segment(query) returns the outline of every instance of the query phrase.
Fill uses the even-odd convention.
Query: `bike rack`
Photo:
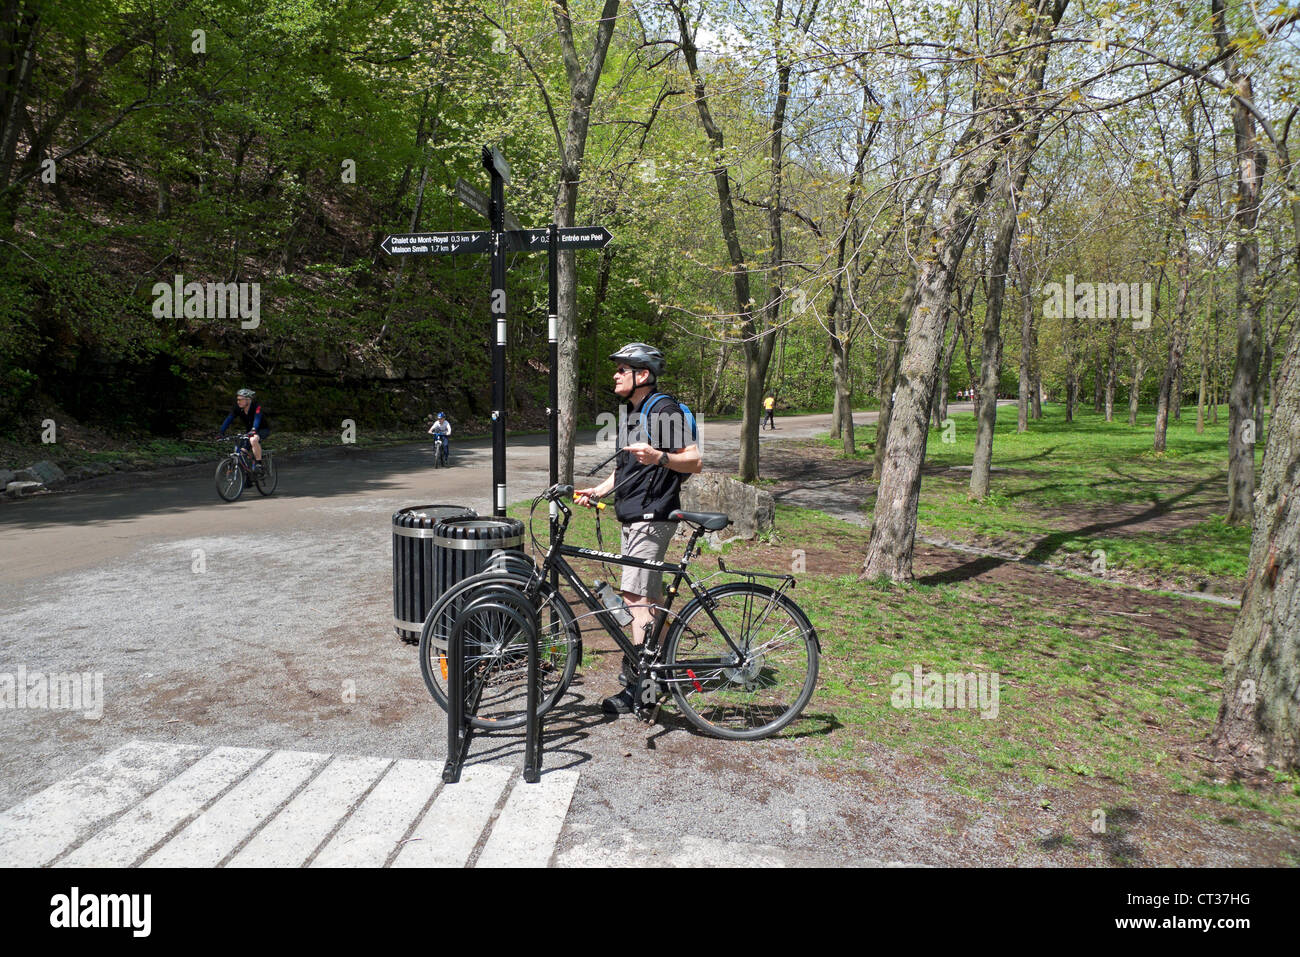
[[[465,624],[476,614],[487,611],[504,613],[516,626],[526,630],[528,654],[524,780],[529,783],[538,783],[542,761],[541,721],[538,714],[540,677],[537,611],[513,593],[502,589],[494,589],[466,606],[457,617],[448,638],[448,756],[442,774],[443,782],[458,783],[474,730],[468,719],[477,705],[466,700],[465,675]]]

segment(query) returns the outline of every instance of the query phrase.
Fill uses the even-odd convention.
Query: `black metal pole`
[[[549,483],[552,487],[558,483],[558,227],[553,221],[549,228],[548,243],[548,326],[550,370],[548,422],[549,434]],[[554,542],[558,510],[555,503],[551,501],[549,510],[551,538]],[[552,569],[551,586],[558,587],[558,572]]]
[[[484,163],[491,175],[491,225],[492,229],[491,308],[495,328],[492,355],[493,395],[493,514],[498,518],[506,515],[506,451],[505,447],[506,361],[506,255],[504,229],[504,182],[491,160],[489,151],[484,149]]]
[[[468,724],[465,720],[464,707],[464,647],[463,630],[453,626],[448,637],[447,658],[447,712],[448,734],[447,757],[442,774],[443,782],[454,783],[459,781],[465,751],[468,745]]]

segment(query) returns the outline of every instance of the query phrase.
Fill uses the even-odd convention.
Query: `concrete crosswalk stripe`
[[[509,781],[517,772],[508,768],[492,765],[475,765],[465,769],[458,783],[445,786],[393,862],[393,867],[464,867],[469,857]]]
[[[579,775],[578,771],[561,770],[544,773],[538,783],[532,784],[517,781],[476,863],[475,867],[546,867],[560,834]]]
[[[193,746],[138,742],[130,742],[17,805],[0,815],[0,866],[29,867],[44,865],[68,848],[96,831],[103,822],[133,805],[200,757],[206,749]]]
[[[337,757],[271,821],[250,840],[228,863],[228,867],[301,867],[354,804],[392,763],[390,759],[347,757]]]
[[[285,751],[277,751],[233,789],[143,863],[143,867],[214,867],[279,806],[329,758],[327,754]]]
[[[211,752],[105,829],[100,831],[60,862],[60,866],[126,867],[144,854],[180,823],[199,811],[225,789],[247,773],[257,762],[268,754],[267,750],[223,747]]]
[[[382,867],[441,782],[441,765],[432,761],[398,760],[312,862],[312,867]]]

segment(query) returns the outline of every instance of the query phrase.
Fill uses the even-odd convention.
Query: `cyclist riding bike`
[[[449,460],[450,456],[450,437],[452,433],[452,428],[448,419],[446,418],[445,413],[440,411],[428,432],[435,436],[435,442],[440,441],[445,444],[446,453],[443,460]]]
[[[240,388],[236,394],[235,403],[219,429],[220,436],[224,437],[227,430],[237,418],[246,434],[246,441],[252,450],[255,461],[255,473],[263,475],[262,452],[262,442],[269,434],[271,430],[268,416],[261,404],[256,401],[256,392],[247,388]]]
[[[622,417],[615,470],[606,480],[595,486],[573,491],[578,505],[593,507],[596,500],[618,489],[614,512],[622,524],[622,555],[661,562],[678,523],[667,518],[680,507],[679,489],[687,475],[702,471],[702,458],[681,406],[669,396],[657,392],[656,381],[666,365],[663,353],[649,344],[634,341],[608,357],[615,362],[614,393],[628,404],[630,413]],[[662,596],[662,574],[626,565],[622,570],[621,592],[633,617],[633,641],[644,642],[654,617],[654,606]],[[623,691],[602,701],[602,711],[613,715],[633,712],[636,697],[626,682],[630,663],[625,662]]]

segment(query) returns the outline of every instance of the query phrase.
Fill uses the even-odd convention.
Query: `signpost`
[[[548,335],[551,370],[548,408],[550,484],[558,483],[558,324],[557,285],[558,255],[561,249],[604,248],[613,238],[605,227],[524,229],[505,208],[504,188],[511,180],[510,166],[495,147],[483,147],[481,161],[491,177],[491,195],[486,195],[460,178],[455,185],[456,198],[490,222],[490,231],[455,231],[395,234],[385,237],[380,246],[390,255],[439,255],[491,251],[490,309],[495,329],[492,345],[492,392],[493,472],[492,479],[494,516],[504,517],[506,509],[506,472],[505,439],[507,304],[505,281],[507,252],[548,252]],[[470,735],[462,717],[464,635],[452,635],[448,650],[453,662],[448,692],[449,753],[443,776],[447,782],[457,781]],[[540,721],[536,713],[538,653],[536,630],[530,637],[524,778],[533,784],[539,780],[541,757]],[[557,506],[552,502],[550,510],[553,532]]]
[[[505,207],[504,188],[511,180],[511,167],[495,147],[483,147],[481,160],[491,179],[491,192],[487,195],[459,177],[454,190],[459,201],[489,221],[490,231],[446,231],[387,235],[380,245],[389,255],[438,255],[491,252],[491,283],[490,308],[493,320],[492,355],[493,508],[495,517],[506,515],[505,410],[505,360],[507,303],[505,286],[506,254],[510,252],[547,252],[549,296],[548,336],[551,368],[548,416],[550,444],[550,484],[558,483],[558,416],[557,259],[560,249],[604,248],[613,238],[604,226],[524,229]]]

